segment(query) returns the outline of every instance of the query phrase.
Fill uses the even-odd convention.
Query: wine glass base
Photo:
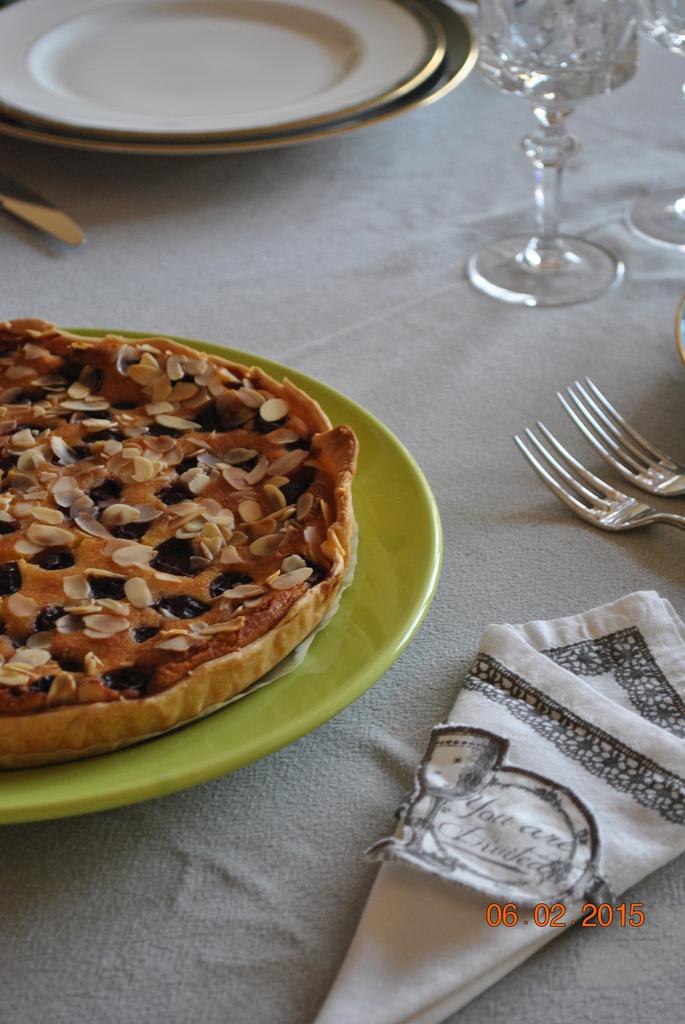
[[[682,191],[674,190],[661,190],[647,195],[636,202],[629,214],[629,222],[634,231],[639,235],[654,243],[670,247],[685,249],[685,198]]]
[[[476,288],[501,301],[528,306],[558,306],[591,300],[622,280],[625,269],[624,264],[601,246],[573,236],[561,236],[564,253],[562,264],[552,269],[534,267],[522,256],[531,236],[516,235],[499,240],[478,251],[467,262],[467,277]]]

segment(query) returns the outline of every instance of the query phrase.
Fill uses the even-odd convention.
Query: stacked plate
[[[19,0],[0,12],[0,134],[74,148],[120,152],[191,155],[275,148],[337,135],[438,100],[465,78],[476,60],[476,46],[466,20],[441,0],[134,0]]]

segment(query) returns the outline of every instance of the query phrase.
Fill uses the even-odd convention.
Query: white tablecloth
[[[673,314],[685,281],[685,257],[632,238],[621,219],[631,199],[654,187],[685,184],[685,109],[680,94],[685,62],[644,43],[639,75],[613,96],[589,101],[572,120],[585,148],[567,180],[567,224],[612,246],[627,259],[628,277],[620,289],[591,304],[550,311],[509,308],[475,292],[463,279],[463,261],[479,242],[520,227],[530,215],[531,176],[517,144],[532,120],[525,103],[499,94],[474,76],[440,104],[350,136],[303,148],[231,158],[165,159],[79,154],[0,140],[3,169],[71,210],[90,235],[84,251],[65,251],[8,218],[2,218],[2,316],[42,315],[64,325],[107,326],[183,334],[233,344],[299,367],[349,394],[385,421],[421,462],[438,500],[445,530],[445,566],[437,598],[421,631],[401,659],[367,694],[323,728],[260,763],[185,793],[98,815],[0,829],[0,1021],[4,1024],[188,1024],[309,1024],[336,974],[377,869],[360,858],[363,848],[386,831],[433,723],[444,718],[487,623],[556,617],[603,603],[635,589],[656,589],[685,614],[685,535],[664,527],[613,538],[576,522],[534,478],[511,442],[511,435],[540,416],[595,463],[559,407],[554,390],[588,372],[656,442],[685,461],[685,373],[673,346]],[[673,864],[642,883],[630,898],[644,902],[647,921],[641,929],[572,930],[462,1011],[458,1024],[573,1024],[577,1021],[674,1024],[682,1018],[683,865]]]

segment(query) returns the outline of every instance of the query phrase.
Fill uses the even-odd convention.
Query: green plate
[[[31,821],[93,812],[150,799],[201,783],[257,760],[290,743],[330,719],[368,689],[397,658],[418,627],[429,606],[437,584],[441,558],[441,528],[435,500],[419,467],[395,436],[366,410],[326,385],[275,362],[243,352],[178,337],[185,344],[250,365],[256,363],[277,379],[286,375],[319,401],[334,424],[345,423],[353,427],[360,441],[359,471],[354,486],[354,505],[360,533],[359,559],[354,582],[344,594],[336,616],[314,641],[302,664],[291,674],[208,717],[169,734],[122,751],[75,763],[0,773],[0,823]],[[140,333],[118,332],[128,337],[140,337]],[[101,334],[102,330],[79,333]]]

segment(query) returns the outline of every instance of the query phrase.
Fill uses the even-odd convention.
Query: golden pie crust
[[[263,371],[188,348],[167,338],[84,337],[67,333],[42,320],[24,319],[0,324],[0,769],[72,760],[118,749],[174,728],[212,711],[240,693],[286,657],[333,610],[350,563],[355,524],[350,494],[357,454],[356,436],[348,426],[333,427],[317,403],[287,380],[278,383]]]

